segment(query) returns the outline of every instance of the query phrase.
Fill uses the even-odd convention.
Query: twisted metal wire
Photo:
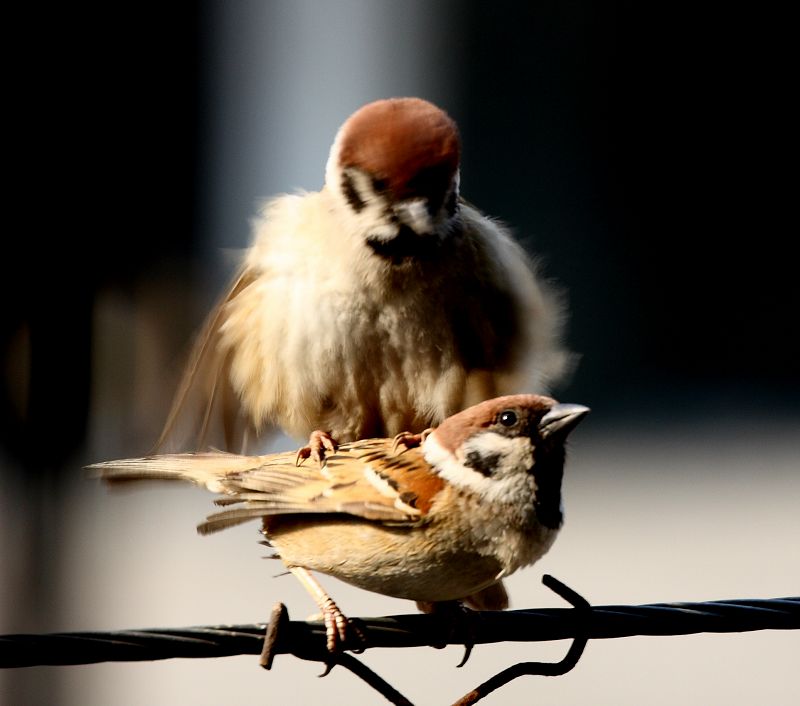
[[[450,634],[447,644],[463,644],[467,639],[477,644],[511,641],[527,642],[569,639],[580,635],[590,640],[646,635],[657,636],[755,631],[800,629],[800,596],[771,599],[728,600],[696,603],[663,603],[634,606],[615,605],[590,607],[585,609],[561,608],[476,613],[470,621],[468,638],[450,625],[443,632],[441,619],[434,615],[402,615],[377,618],[353,619],[366,639],[366,647],[415,647],[442,644],[442,634]],[[131,630],[108,632],[77,632],[36,635],[22,634],[0,636],[0,667],[9,668],[42,665],[69,665],[116,661],[160,660],[174,658],[206,658],[261,653],[267,624],[205,626],[188,628]],[[292,654],[300,658],[323,661],[328,659],[324,626],[320,623],[287,621],[273,648],[274,653]]]

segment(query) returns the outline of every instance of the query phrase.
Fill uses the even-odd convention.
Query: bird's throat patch
[[[434,236],[421,236],[415,233],[412,229],[402,225],[395,236],[389,239],[385,239],[375,236],[371,236],[366,239],[366,244],[374,255],[391,262],[394,266],[410,260],[426,260],[438,256],[440,249],[440,239]]]

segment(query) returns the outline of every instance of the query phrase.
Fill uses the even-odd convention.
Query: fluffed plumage
[[[187,449],[203,450],[210,445],[244,452],[248,442],[276,426],[299,441],[322,429],[341,442],[426,429],[469,405],[504,393],[546,390],[562,376],[569,357],[560,345],[563,311],[558,299],[542,281],[526,254],[501,225],[459,198],[460,141],[456,124],[440,108],[415,97],[372,102],[357,111],[341,126],[330,152],[324,188],[318,192],[279,196],[266,203],[255,221],[253,242],[229,291],[209,317],[193,351],[157,450]]]

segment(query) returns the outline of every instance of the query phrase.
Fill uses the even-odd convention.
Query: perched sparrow
[[[325,621],[329,650],[337,649],[345,638],[347,620],[309,571],[316,570],[373,592],[417,601],[423,610],[445,601],[463,600],[500,586],[499,579],[538,560],[551,546],[563,521],[561,489],[567,435],[590,410],[537,395],[512,395],[484,401],[446,419],[439,427],[429,432],[419,446],[401,450],[392,439],[371,439],[344,444],[321,464],[309,463],[296,468],[293,453],[249,457],[219,453],[165,455],[101,463],[91,467],[109,481],[156,478],[185,479],[225,494],[217,503],[230,508],[210,515],[198,530],[207,534],[255,518],[262,518],[264,536],[320,606]]]
[[[519,390],[543,392],[560,377],[568,357],[559,344],[563,308],[541,283],[524,252],[501,226],[459,198],[460,137],[452,119],[436,106],[417,98],[378,100],[359,109],[341,127],[332,146],[321,192],[279,196],[266,204],[254,224],[254,239],[231,289],[210,316],[198,340],[156,450],[184,450],[187,431],[194,440],[191,450],[204,450],[210,445],[245,454],[245,442],[276,426],[295,439],[307,439],[314,431],[313,450],[334,450],[330,437],[342,442],[409,431],[418,433],[473,403]]]

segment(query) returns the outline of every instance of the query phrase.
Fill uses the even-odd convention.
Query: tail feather
[[[252,507],[241,507],[212,514],[207,517],[205,522],[201,523],[197,528],[199,533],[205,535],[214,533],[226,528],[238,525],[253,519],[260,518],[270,515],[276,514],[281,511],[265,503]]]
[[[220,452],[169,454],[111,461],[94,464],[86,467],[89,472],[114,485],[135,481],[150,480],[169,480],[188,481],[207,488],[213,492],[225,492],[221,483],[226,477],[259,468],[265,462],[266,456],[245,456]]]

